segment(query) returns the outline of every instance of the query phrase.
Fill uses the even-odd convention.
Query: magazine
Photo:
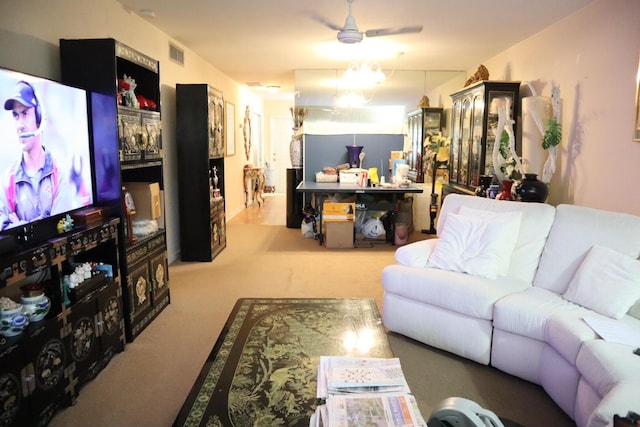
[[[426,427],[427,425],[419,411],[416,399],[411,395],[398,358],[377,358],[321,356],[318,371],[317,391],[318,405],[310,421],[310,427],[358,427],[363,425],[381,427]]]
[[[361,395],[336,395],[327,400],[328,427],[357,427],[361,426],[394,427],[427,426],[417,409],[417,404],[414,397],[409,394],[365,394]]]
[[[343,393],[401,392],[411,393],[405,378],[398,358],[337,357],[321,356],[318,371],[318,397],[324,397],[330,394]]]

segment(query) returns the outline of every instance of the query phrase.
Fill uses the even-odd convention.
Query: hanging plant
[[[542,145],[543,149],[547,149],[557,146],[561,142],[562,134],[562,127],[560,123],[553,117],[548,120],[546,128],[543,136]]]

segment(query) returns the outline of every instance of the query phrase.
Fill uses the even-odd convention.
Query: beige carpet
[[[332,250],[319,246],[318,241],[302,238],[299,229],[289,229],[282,225],[237,224],[232,221],[228,225],[228,247],[211,263],[175,263],[170,266],[171,303],[147,329],[106,367],[96,378],[81,389],[76,405],[58,412],[49,426],[56,427],[90,426],[95,427],[162,427],[171,425],[199,372],[237,299],[243,297],[373,297],[381,308],[382,295],[380,273],[383,267],[393,262],[393,246],[378,243],[372,248]],[[570,426],[574,425],[539,387],[490,368],[430,348],[399,336],[391,335],[390,340],[395,354],[401,359],[410,387],[417,398],[423,415],[427,418],[439,401],[450,396],[461,396],[474,400],[501,415],[527,426]],[[413,239],[425,238],[419,233],[414,233]]]

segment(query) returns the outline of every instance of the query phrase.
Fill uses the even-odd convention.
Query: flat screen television
[[[0,171],[0,237],[12,235],[23,242],[44,240],[55,236],[57,222],[67,214],[94,204],[93,167],[90,121],[90,99],[86,90],[16,71],[0,68]]]

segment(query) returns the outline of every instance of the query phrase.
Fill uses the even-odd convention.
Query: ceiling
[[[348,45],[337,42],[337,31],[328,27],[325,22],[341,28],[348,14],[347,0],[162,0],[118,0],[127,11],[138,14],[182,45],[200,56],[240,84],[278,85],[282,89],[274,94],[261,87],[251,88],[264,99],[290,98],[303,95],[301,76],[334,74],[345,69],[352,60],[378,62],[387,75],[409,71],[418,81],[420,96],[430,83],[424,70],[473,70],[483,61],[582,8],[595,0],[353,0],[352,14],[360,31],[372,29],[423,25],[421,33],[365,38],[361,43]],[[321,84],[317,77],[313,85]],[[336,90],[329,88],[332,97]],[[303,71],[316,70],[312,74]]]

